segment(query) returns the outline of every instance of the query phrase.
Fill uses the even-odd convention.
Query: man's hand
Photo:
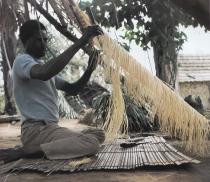
[[[96,50],[94,50],[91,54],[89,58],[87,70],[92,72],[96,69],[98,62],[99,58],[99,54],[100,52]]]
[[[79,80],[73,83],[70,83],[66,82],[61,88],[60,86],[60,90],[64,91],[69,95],[75,96],[76,95],[82,90],[89,80],[93,71],[94,71],[96,67],[98,62],[99,56],[100,51],[94,50],[91,54],[89,58],[88,65],[86,70],[82,76]]]
[[[101,26],[95,25],[93,26],[89,26],[86,28],[84,33],[82,37],[81,38],[85,43],[89,43],[87,42],[92,38],[96,36],[103,35],[103,30],[99,27]]]

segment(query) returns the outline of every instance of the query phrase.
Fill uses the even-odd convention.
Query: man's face
[[[42,30],[38,32],[33,35],[27,42],[25,47],[27,52],[33,56],[37,58],[40,58],[44,56],[45,54],[47,43],[47,38],[46,31],[44,30]]]

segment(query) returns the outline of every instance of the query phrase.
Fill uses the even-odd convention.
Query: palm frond
[[[92,108],[93,106],[93,102],[94,98],[98,96],[99,95],[100,95],[104,92],[108,92],[108,90],[97,83],[93,81],[94,82],[89,83],[83,88],[79,94],[81,99],[83,100],[86,105]]]
[[[63,26],[66,26],[65,16],[60,7],[59,8],[59,4],[53,0],[50,0],[49,2],[51,6],[56,14],[58,16],[59,20]]]
[[[15,32],[20,24],[25,20],[25,15],[24,2],[21,0],[6,0],[8,1],[2,0],[0,4],[0,31],[10,30]],[[26,5],[25,8],[27,7]]]
[[[76,112],[69,104],[65,98],[62,92],[59,91],[58,94],[58,102],[59,110],[59,114],[61,118],[72,119],[78,119],[79,115],[78,117],[78,113],[76,113]]]
[[[128,96],[124,94],[123,98],[124,98],[126,110],[126,114],[128,119],[128,128],[129,132],[147,132],[152,131],[154,130],[154,126],[153,119],[150,115],[150,110],[149,112],[148,108],[144,107],[139,104],[136,103],[135,100]],[[110,93],[106,92],[105,92],[94,98],[93,102],[93,106],[95,110],[95,117],[100,121],[105,122],[108,113],[108,109],[111,101],[110,97],[111,97]]]
[[[84,102],[79,96],[80,95],[74,96],[66,95],[65,97],[69,105],[73,108],[74,108],[75,111],[79,114],[81,114],[85,112],[83,111],[87,108]]]

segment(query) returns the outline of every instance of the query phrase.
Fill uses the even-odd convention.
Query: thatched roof
[[[210,81],[210,55],[197,56],[189,55],[180,55],[178,58],[178,70],[177,81],[180,82],[197,82]]]

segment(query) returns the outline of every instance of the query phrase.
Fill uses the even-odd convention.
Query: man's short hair
[[[20,28],[20,32],[19,36],[23,44],[25,44],[27,40],[31,37],[37,32],[41,30],[46,30],[45,26],[40,22],[37,20],[28,20],[30,21],[26,21]]]

